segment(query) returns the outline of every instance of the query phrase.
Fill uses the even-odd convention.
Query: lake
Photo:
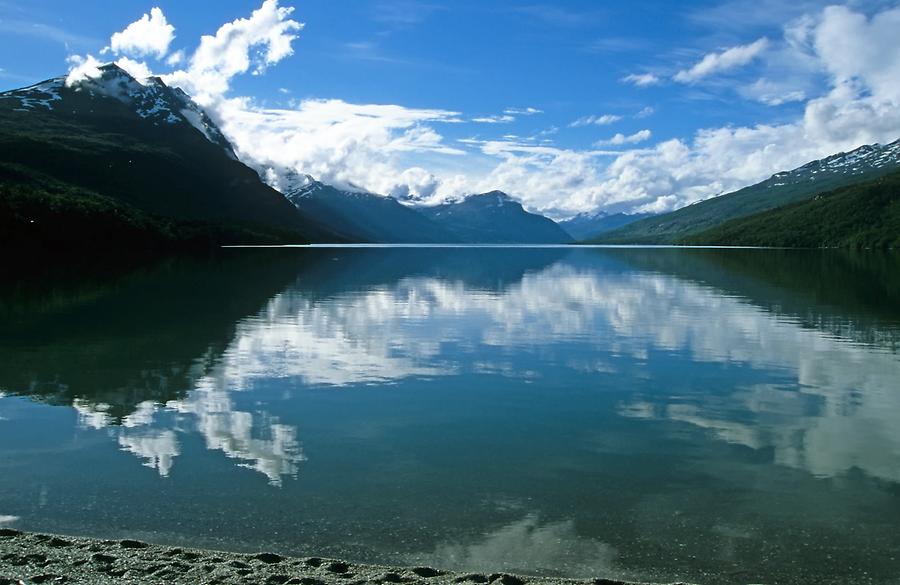
[[[223,549],[334,557],[363,562],[548,575],[710,583],[900,583],[900,255],[822,251],[573,248],[337,248],[223,250],[211,258],[134,263],[115,271],[76,264],[9,264],[0,284],[0,524],[18,529]]]

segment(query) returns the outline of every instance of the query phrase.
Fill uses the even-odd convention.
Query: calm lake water
[[[710,583],[900,583],[900,256],[872,254],[745,250],[454,248],[225,249],[213,260],[173,260],[115,272],[74,266],[6,270],[0,281],[0,524],[21,529],[106,537],[129,537],[170,544],[346,558],[355,561],[539,574]]]

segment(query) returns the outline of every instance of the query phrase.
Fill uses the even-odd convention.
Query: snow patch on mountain
[[[22,89],[0,93],[0,99],[18,99],[23,109],[31,110],[38,106],[46,108],[48,110],[53,110],[53,103],[62,99],[60,95],[60,90],[63,84],[60,78],[45,81]]]
[[[280,169],[269,167],[258,171],[263,181],[290,199],[311,197],[327,189],[344,197],[355,197],[364,198],[369,197],[390,198],[402,204],[406,203],[388,195],[384,195],[372,192],[352,186],[338,185],[328,185],[319,181],[311,175],[299,172],[294,169]]]
[[[847,153],[839,153],[823,159],[811,162],[794,170],[776,173],[768,181],[767,188],[775,188],[799,184],[811,181],[819,181],[836,176],[851,176],[864,175],[873,171],[900,166],[900,140],[884,145],[878,144],[866,145]]]
[[[306,192],[309,188],[318,186],[320,189],[322,184],[308,174],[301,173],[293,169],[287,170],[279,170],[269,167],[261,175],[264,181],[270,186],[285,195],[301,195]]]

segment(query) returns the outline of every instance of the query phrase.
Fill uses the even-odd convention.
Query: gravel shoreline
[[[500,573],[490,574],[441,571],[430,567],[408,567],[404,568],[353,564],[331,559],[285,557],[271,553],[242,554],[153,545],[133,540],[105,540],[27,533],[9,529],[0,529],[0,585],[78,583],[105,584],[214,584],[281,585],[288,584],[311,585],[357,585],[365,583],[489,584],[494,585],[628,585],[623,582],[605,579],[579,580],[529,577]]]

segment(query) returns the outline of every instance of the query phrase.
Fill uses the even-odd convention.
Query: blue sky
[[[328,181],[427,202],[492,188],[503,188],[531,207],[558,216],[599,209],[611,211],[665,210],[760,180],[779,170],[864,143],[900,139],[899,37],[900,9],[896,1],[845,2],[791,1],[604,2],[583,0],[537,3],[483,0],[312,0],[187,2],[0,0],[0,88],[9,89],[65,73],[77,57],[140,62],[159,75],[187,69],[202,35],[214,35],[222,26],[266,8],[273,22],[296,21],[306,26],[280,35],[293,52],[268,60],[269,39],[252,39],[233,49],[249,59],[248,71],[224,74],[225,91],[207,91],[209,78],[187,73],[165,79],[190,91],[217,117],[245,160],[282,187],[290,171],[309,172]],[[175,34],[162,53],[131,47],[101,54],[110,37],[156,7]],[[183,62],[170,66],[165,60],[182,50]],[[854,131],[847,130],[861,117],[869,121]],[[260,62],[267,66],[261,75],[252,74]]]

